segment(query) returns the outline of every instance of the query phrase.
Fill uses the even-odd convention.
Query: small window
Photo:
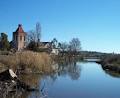
[[[22,36],[20,36],[20,41],[22,41]]]
[[[24,35],[24,37],[24,42],[26,39]]]
[[[15,40],[17,41],[17,35]]]

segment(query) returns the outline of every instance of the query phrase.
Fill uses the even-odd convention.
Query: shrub
[[[113,64],[118,65],[119,64],[120,66],[120,55],[111,55],[104,57],[102,60],[103,64]]]

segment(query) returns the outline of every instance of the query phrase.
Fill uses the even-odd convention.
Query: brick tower
[[[14,33],[13,31],[13,46],[15,49],[19,51],[24,49],[26,46],[25,41],[26,43],[26,32],[24,32],[24,31],[21,24],[19,24],[17,29]]]

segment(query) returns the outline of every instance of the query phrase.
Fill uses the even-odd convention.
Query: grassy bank
[[[46,53],[40,53],[29,51],[26,51],[22,52],[18,52],[14,54],[8,55],[0,55],[0,62],[3,66],[4,64],[4,67],[8,68],[12,68],[15,72],[18,68],[20,70],[24,70],[24,72],[33,72],[46,73],[50,73],[52,71],[52,67],[51,66],[53,62],[53,61],[50,56],[51,55],[49,55]]]
[[[116,55],[115,54],[111,55],[106,55],[100,62],[96,62],[101,64],[103,69],[109,71],[111,71],[115,73],[120,73],[120,55]]]
[[[101,64],[104,65],[109,65],[120,66],[120,55],[107,55],[109,56],[105,56],[101,61]]]

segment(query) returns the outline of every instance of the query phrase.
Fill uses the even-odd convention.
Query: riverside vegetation
[[[100,64],[101,64],[103,69],[106,70],[112,71],[116,73],[120,73],[120,54],[110,54],[105,56],[100,60],[102,61],[96,62]]]
[[[34,73],[51,73],[52,71],[52,66],[50,66],[54,63],[49,54],[42,52],[44,53],[40,53],[31,51],[24,51],[22,52],[17,52],[13,54],[4,55],[0,55],[0,64],[2,69],[11,68],[15,71],[19,70],[19,72],[24,72],[28,73],[26,72],[31,73],[29,72]]]

